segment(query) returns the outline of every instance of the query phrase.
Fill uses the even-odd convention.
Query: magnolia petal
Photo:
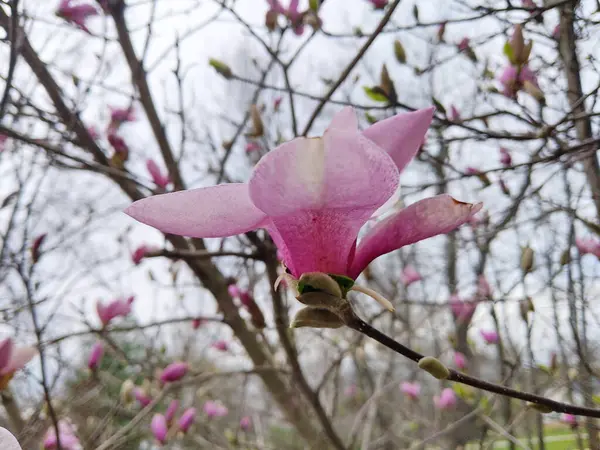
[[[0,342],[0,374],[2,371],[6,366],[8,366],[12,356],[13,350],[13,344],[12,339],[6,338]]]
[[[223,237],[239,234],[261,227],[266,220],[266,216],[252,204],[248,195],[248,185],[239,183],[234,183],[153,196],[135,202],[124,211],[129,215],[140,222],[156,228],[166,233],[202,238]]]
[[[0,448],[3,450],[22,450],[18,442],[14,436],[10,432],[4,428],[0,427]]]
[[[250,197],[256,206],[271,218],[272,222],[267,228],[284,256],[284,260],[293,275],[318,271],[328,273],[346,274],[350,255],[360,228],[375,210],[393,194],[398,182],[397,169],[388,155],[358,132],[355,120],[346,108],[337,115],[323,137],[311,139],[299,138],[282,145],[268,154],[257,164],[249,184]]]
[[[4,369],[0,370],[0,373],[11,373],[21,369],[37,354],[37,349],[33,347],[18,347],[13,350],[11,358],[7,366],[4,367]]]
[[[481,209],[482,203],[474,204],[460,202],[448,195],[442,195],[417,202],[385,219],[372,228],[359,243],[350,272],[351,278],[356,278],[369,263],[379,256],[408,245],[436,235],[447,233],[463,224]]]
[[[399,171],[402,171],[407,164],[411,161],[418,151],[424,141],[425,135],[431,123],[435,109],[431,107],[412,112],[399,114],[378,122],[363,131],[363,135],[385,150],[391,157],[394,161]]]

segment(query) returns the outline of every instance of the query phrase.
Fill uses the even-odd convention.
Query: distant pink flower
[[[511,166],[512,164],[512,158],[508,150],[507,149],[502,147],[499,151],[500,153],[500,162],[505,166]]]
[[[552,37],[556,40],[559,40],[561,35],[561,28],[559,23],[554,29],[552,33]]]
[[[388,0],[369,0],[370,2],[374,7],[374,9],[378,10],[383,9],[388,5]]]
[[[248,183],[234,183],[149,197],[136,202],[126,210],[127,214],[166,233],[206,238],[230,236],[265,227],[282,253],[285,264],[292,276],[297,277],[306,272],[320,272],[344,275],[354,279],[376,258],[399,248],[433,236],[450,232],[464,223],[481,208],[481,204],[474,205],[457,201],[446,194],[420,201],[390,215],[373,226],[357,244],[358,233],[374,212],[390,198],[398,186],[399,173],[416,154],[433,116],[433,108],[397,115],[378,122],[361,133],[358,129],[358,120],[352,108],[345,108],[336,115],[322,138],[298,138],[283,144],[264,155],[255,167]]]
[[[82,448],[80,441],[75,435],[75,431],[71,423],[67,420],[61,419],[58,423],[58,433],[60,441],[61,450],[81,450]],[[44,436],[43,443],[43,450],[56,450],[58,445],[58,440],[55,427],[50,425]]]
[[[144,407],[151,403],[152,399],[144,390],[138,387],[135,387],[133,391],[133,395],[134,397],[142,407]]]
[[[302,35],[304,30],[303,18],[303,14],[298,11],[299,0],[291,0],[287,9],[282,6],[279,0],[266,0],[270,8],[266,15],[276,16],[280,14],[284,15],[290,22],[295,34]]]
[[[118,298],[110,302],[106,305],[99,300],[96,304],[96,310],[99,318],[103,326],[108,325],[111,321],[117,317],[126,317],[131,312],[134,295],[127,298]]]
[[[227,352],[229,348],[229,344],[224,340],[216,340],[212,345],[212,347],[218,350],[223,352]]]
[[[104,346],[102,341],[97,341],[93,346],[88,361],[88,368],[93,371],[97,370],[97,369],[101,362],[102,358],[104,354]]]
[[[141,262],[145,257],[150,250],[151,252],[151,248],[145,245],[141,245],[132,253],[131,258],[134,265],[139,265]]]
[[[459,42],[458,47],[459,51],[465,51],[469,49],[470,47],[470,39],[467,37],[465,37]]]
[[[472,176],[481,174],[481,171],[478,169],[470,166],[465,169],[465,174],[470,175]]]
[[[37,354],[37,350],[32,347],[15,347],[11,338],[7,338],[0,341],[0,391],[6,388],[16,371],[20,370]]]
[[[564,413],[566,414],[562,414],[561,419],[562,422],[569,425],[570,427],[574,429],[578,426],[578,422],[576,416],[569,414]]]
[[[515,97],[519,90],[523,89],[525,82],[530,82],[534,87],[539,87],[535,73],[526,65],[521,66],[520,70],[513,65],[506,66],[499,79],[499,80],[503,87],[503,94],[508,97]]]
[[[198,318],[192,320],[192,326],[194,330],[198,329],[204,323],[205,323],[204,319]]]
[[[22,450],[22,449],[15,437],[7,430],[4,428],[0,427],[0,444],[3,450]]]
[[[592,238],[578,238],[574,241],[578,250],[581,255],[588,254],[592,254],[599,258],[600,258],[600,240]]]
[[[358,388],[355,384],[351,384],[346,387],[344,391],[344,395],[347,397],[354,397],[356,396],[358,392]]]
[[[208,418],[217,418],[226,416],[228,413],[228,408],[218,402],[212,401],[206,401],[203,407],[203,409]]]
[[[155,161],[149,158],[146,163],[147,170],[151,176],[154,183],[160,188],[165,189],[171,182],[169,175],[166,173],[163,174]]]
[[[153,435],[157,441],[161,444],[165,444],[167,436],[168,431],[168,427],[166,419],[162,414],[155,414],[152,419],[150,427]]]
[[[244,291],[240,293],[240,301],[243,306],[248,307],[252,304],[255,303],[253,296],[248,291]]]
[[[450,119],[455,122],[459,122],[461,120],[461,116],[459,110],[453,105],[451,105]]]
[[[419,397],[421,388],[419,383],[413,382],[403,382],[400,387],[401,392],[411,399],[415,400]]]
[[[244,431],[248,431],[251,427],[252,421],[251,423],[251,419],[249,416],[245,416],[240,419],[240,429],[242,429]]]
[[[196,413],[197,413],[195,408],[187,408],[184,412],[180,417],[178,424],[179,430],[186,433],[190,427],[194,422],[196,417]]]
[[[434,403],[437,408],[441,410],[447,410],[451,409],[456,406],[457,402],[457,398],[455,392],[450,388],[446,388],[442,391],[440,396],[434,396]]]
[[[488,345],[489,344],[494,344],[498,343],[499,339],[499,336],[497,332],[492,330],[489,331],[481,330],[480,333],[482,337]]]
[[[422,276],[420,274],[414,267],[409,265],[410,266],[405,266],[401,275],[400,278],[401,283],[407,287],[411,284],[418,281],[422,280]]]
[[[89,34],[91,34],[86,24],[88,18],[99,14],[93,5],[89,4],[81,4],[73,5],[73,0],[62,0],[55,14],[59,17],[72,24]]]
[[[251,141],[247,143],[245,149],[246,153],[251,153],[257,151],[261,149],[260,145],[256,142],[255,141]]]
[[[279,96],[277,97],[276,97],[273,103],[273,107],[276,112],[279,108],[283,99],[283,97]]]
[[[96,127],[94,126],[89,126],[87,129],[88,133],[93,140],[95,140],[99,139],[100,135]]]
[[[31,247],[31,253],[33,262],[35,263],[40,259],[41,255],[41,247],[47,236],[47,233],[43,233],[39,235],[34,239],[34,240]]]
[[[467,365],[467,360],[464,354],[460,352],[455,352],[454,355],[454,361],[455,365],[458,369],[462,370],[466,369]]]
[[[160,376],[160,380],[164,383],[177,381],[183,378],[187,373],[189,369],[189,365],[184,362],[175,362],[168,365],[162,372]]]
[[[109,107],[110,111],[111,118],[110,120],[111,126],[116,127],[120,126],[122,123],[135,121],[137,119],[136,116],[135,111],[133,107],[123,108],[119,108]]]
[[[458,322],[469,322],[471,319],[477,307],[477,303],[475,302],[462,300],[456,293],[450,297],[449,303],[454,319]]]
[[[179,401],[177,400],[172,400],[169,405],[164,415],[167,423],[170,426],[173,421],[179,407]]]
[[[478,299],[486,299],[490,297],[492,293],[489,283],[484,275],[480,275],[478,278],[477,290],[476,294]]]
[[[234,298],[239,297],[241,293],[241,289],[235,284],[230,284],[228,287],[228,292],[230,296]]]
[[[114,151],[119,157],[123,161],[127,161],[129,156],[129,148],[125,140],[114,132],[110,131],[107,137],[109,143],[112,147]]]

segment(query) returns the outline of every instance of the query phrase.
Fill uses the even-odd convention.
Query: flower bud
[[[529,273],[532,269],[534,265],[534,250],[528,246],[522,249],[520,264],[521,269],[525,275],[526,274]]]
[[[394,45],[394,53],[396,58],[398,62],[403,64],[406,63],[407,59],[405,50],[403,46],[399,40],[395,40]]]
[[[120,398],[122,403],[127,404],[131,403],[134,400],[133,391],[135,388],[135,384],[131,379],[127,379],[122,383],[120,391]]]
[[[317,328],[338,328],[344,325],[344,324],[340,317],[334,313],[326,309],[309,307],[305,307],[296,314],[290,328],[312,327]]]
[[[428,356],[421,359],[418,363],[418,367],[426,371],[436,378],[439,379],[447,379],[450,374],[449,370],[442,362],[435,358],[430,356]]]
[[[336,297],[342,297],[342,292],[338,283],[330,276],[324,273],[318,272],[308,272],[301,275],[298,285],[298,290],[300,294],[317,291],[329,294]],[[311,306],[318,306],[316,305],[308,305]]]
[[[560,264],[563,266],[569,264],[571,261],[570,249],[566,249],[568,250],[563,251],[560,257]]]
[[[532,96],[541,103],[545,103],[545,96],[543,92],[540,88],[530,81],[528,81],[528,80],[524,82],[523,87],[525,91],[526,92]]]
[[[260,113],[260,112],[256,104],[252,104],[250,110],[250,116],[252,127],[250,131],[245,135],[247,136],[255,138],[263,136],[264,132],[264,127]]]
[[[209,65],[213,67],[216,71],[226,79],[228,80],[232,78],[233,74],[229,66],[222,62],[216,59],[210,57],[209,61]]]
[[[521,318],[526,322],[528,321],[528,313],[530,312],[534,312],[535,308],[532,300],[530,296],[520,301],[519,305]]]
[[[512,56],[511,63],[516,64],[524,63],[527,61],[522,61],[522,57],[525,49],[525,44],[521,25],[517,24],[514,28],[513,34],[509,42],[512,52]]]

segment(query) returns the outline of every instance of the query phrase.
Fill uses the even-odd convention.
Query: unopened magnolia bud
[[[134,400],[133,391],[135,388],[135,383],[130,379],[126,379],[122,384],[120,391],[120,398],[122,403],[127,404],[131,403]]]
[[[533,83],[529,81],[525,81],[523,85],[523,87],[525,91],[526,92],[532,96],[541,103],[545,103],[545,96],[541,89]]]
[[[524,53],[525,45],[521,25],[515,25],[513,33],[509,43],[511,47],[512,53],[511,63],[516,64],[521,64],[527,61],[521,61]]]
[[[418,367],[426,371],[436,378],[439,379],[447,379],[450,374],[449,370],[442,362],[435,358],[430,356],[428,356],[421,359],[418,363]]]
[[[342,297],[342,292],[338,283],[330,276],[321,272],[309,272],[301,275],[298,285],[298,290],[300,294],[317,291],[320,291],[336,297]]]
[[[535,307],[531,298],[532,297],[528,297],[520,301],[519,305],[521,318],[526,322],[528,321],[528,314],[529,312],[533,312],[535,311]]]
[[[534,265],[534,253],[533,249],[528,246],[522,249],[520,264],[521,269],[525,274],[529,273],[532,269]]]
[[[570,249],[566,249],[568,250],[563,251],[560,257],[560,264],[563,266],[569,264],[571,261]]]
[[[226,79],[228,79],[228,80],[232,78],[233,74],[231,70],[228,65],[216,59],[211,58],[210,60],[209,58],[209,65],[213,67],[216,71]]]
[[[338,328],[344,325],[340,317],[328,310],[319,308],[305,307],[297,313],[290,327],[293,328],[309,327],[320,328]]]
[[[382,91],[390,103],[396,103],[397,99],[397,95],[395,89],[394,84],[390,76],[386,65],[383,64],[380,75],[380,84],[379,86]]]
[[[250,110],[250,116],[252,127],[250,131],[246,135],[254,138],[261,137],[264,133],[264,127],[260,113],[260,112],[256,104],[252,104]]]
[[[406,54],[405,50],[403,46],[399,40],[395,40],[394,45],[394,53],[397,60],[399,62],[403,64],[406,63],[407,57],[406,59]]]
[[[537,403],[528,402],[527,405],[529,408],[537,410],[538,412],[545,413],[549,413],[553,412],[553,410],[550,406],[544,405]]]

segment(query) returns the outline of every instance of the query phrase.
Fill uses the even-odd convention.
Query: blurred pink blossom
[[[494,344],[498,343],[499,339],[499,336],[497,332],[493,330],[485,331],[487,330],[480,330],[480,334],[487,344]]]
[[[168,431],[168,427],[166,419],[162,414],[155,414],[152,419],[150,427],[153,435],[157,441],[161,444],[165,444],[167,436]]]
[[[490,297],[492,292],[489,283],[486,278],[484,274],[480,275],[479,274],[476,294],[477,298],[482,299],[486,299]]]
[[[370,2],[376,10],[383,9],[388,5],[388,0],[369,0]]]
[[[146,166],[149,173],[152,178],[153,182],[160,188],[165,189],[171,182],[169,175],[166,173],[163,174],[160,169],[156,162],[152,159],[148,159],[146,162]]]
[[[174,362],[165,367],[161,373],[160,379],[163,383],[179,381],[181,379],[186,375],[189,369],[189,365],[184,362]]]
[[[141,245],[132,253],[131,258],[134,265],[139,265],[144,258],[151,249],[149,246],[145,245]]]
[[[418,271],[412,266],[408,265],[409,266],[405,266],[400,277],[401,283],[407,287],[411,284],[418,281],[422,280],[422,277]]]
[[[470,39],[467,37],[465,37],[459,42],[458,47],[459,51],[465,51],[469,49],[470,47]]]
[[[192,320],[192,326],[195,331],[197,329],[205,322],[204,319],[198,318],[196,318]]]
[[[578,425],[577,417],[571,414],[564,413],[566,414],[562,414],[561,419],[562,422],[569,425],[572,428],[576,428]]]
[[[519,90],[523,89],[525,83],[528,82],[534,86],[539,87],[535,73],[527,65],[523,65],[520,69],[512,65],[507,65],[503,71],[499,79],[499,80],[503,87],[502,93],[508,97],[514,98]]]
[[[552,33],[552,37],[556,40],[559,40],[561,35],[561,28],[559,23],[554,29]]]
[[[173,421],[179,407],[179,401],[177,400],[172,400],[169,405],[164,415],[167,423],[170,426]]]
[[[11,338],[7,338],[0,341],[0,391],[6,388],[8,384],[13,377],[16,371],[20,370],[37,354],[37,350],[33,347],[15,347]]]
[[[224,352],[227,352],[229,348],[229,345],[227,341],[223,340],[218,340],[214,342],[213,341],[212,347],[216,349],[217,350]]]
[[[499,149],[500,155],[500,161],[502,165],[507,166],[511,166],[512,164],[512,158],[509,152],[506,148],[503,147]]]
[[[600,240],[593,238],[578,238],[575,240],[575,244],[578,250],[581,255],[592,254],[599,258],[600,258]]]
[[[231,297],[235,298],[241,295],[241,289],[235,284],[230,284],[228,287],[228,292]]]
[[[92,34],[87,27],[86,22],[88,18],[98,15],[99,13],[93,5],[89,4],[77,4],[73,5],[73,0],[62,0],[55,14],[69,23],[74,25],[89,34]]]
[[[226,416],[228,413],[228,408],[218,402],[208,400],[204,403],[203,409],[208,418],[217,418]]]
[[[179,430],[186,433],[195,420],[197,412],[195,408],[187,408],[180,417],[178,423]]]
[[[459,110],[453,105],[451,105],[450,119],[455,122],[459,122],[461,120],[461,116]]]
[[[450,297],[449,303],[454,319],[458,322],[466,322],[470,321],[477,307],[477,303],[472,301],[468,301],[462,300],[456,293]]]
[[[253,141],[251,141],[247,143],[245,149],[246,153],[251,153],[260,150],[261,147],[260,146],[257,142]]]
[[[454,352],[454,361],[455,365],[458,369],[462,370],[466,369],[467,365],[467,359],[463,353],[459,352],[455,351],[457,352]]]
[[[275,98],[273,105],[274,110],[277,111],[282,103],[283,97],[279,96]]]
[[[126,108],[121,108],[109,107],[110,111],[110,123],[112,127],[117,127],[126,122],[131,122],[136,120],[136,115],[133,106]]]
[[[133,395],[134,397],[142,407],[144,407],[151,403],[152,399],[145,391],[144,389],[137,387],[133,389]]]
[[[441,410],[446,410],[451,409],[456,406],[457,402],[457,398],[455,392],[450,388],[446,388],[442,391],[440,396],[434,396],[434,403],[437,408]]]
[[[408,397],[414,400],[415,400],[419,397],[421,388],[419,383],[415,382],[405,382],[401,383],[400,388],[400,389],[402,393],[403,393]]]
[[[240,419],[240,428],[244,431],[248,431],[251,427],[251,419],[249,416],[245,416]]]
[[[118,298],[110,302],[106,305],[99,300],[96,304],[96,310],[99,318],[103,326],[107,326],[111,321],[117,317],[126,317],[131,311],[133,302],[135,298],[133,295],[127,298]]]
[[[88,361],[88,368],[93,371],[97,370],[97,369],[101,362],[102,358],[104,354],[104,346],[102,341],[98,341],[93,345]]]
[[[44,435],[43,444],[43,450],[56,450],[58,446],[58,441],[60,438],[60,445],[62,450],[81,450],[82,448],[81,444],[75,433],[75,431],[71,423],[68,420],[62,419],[58,421],[58,439],[57,436],[55,426],[50,426]]]

